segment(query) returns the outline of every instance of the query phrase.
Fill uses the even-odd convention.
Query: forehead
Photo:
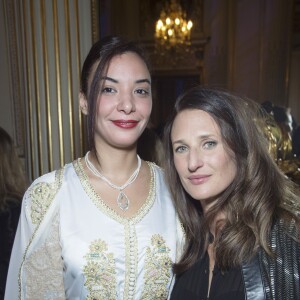
[[[109,63],[108,68],[108,73],[113,72],[115,71],[124,73],[125,76],[127,72],[147,73],[147,76],[150,76],[148,68],[145,62],[137,53],[133,52],[125,52],[125,53],[114,56]]]
[[[120,74],[120,76],[127,76],[129,72],[137,75],[135,76],[140,76],[141,73],[146,77],[150,79],[150,74],[147,66],[145,62],[137,53],[133,52],[127,52],[115,55],[106,65],[102,71],[101,76],[105,76],[113,73]],[[90,73],[88,81],[89,88],[92,82],[96,72],[98,66],[100,62],[100,59],[93,64],[91,68]],[[106,68],[107,72],[104,72]]]
[[[220,129],[218,125],[211,115],[203,110],[195,109],[189,110],[184,110],[178,113],[174,120],[172,128],[171,136],[187,134],[193,135],[198,133],[205,134],[203,133],[212,134],[216,134],[220,135]]]

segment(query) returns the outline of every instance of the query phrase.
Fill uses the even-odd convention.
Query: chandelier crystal
[[[191,45],[190,40],[191,31],[193,24],[191,20],[187,20],[186,13],[182,8],[180,4],[177,0],[171,0],[170,3],[167,3],[164,9],[161,11],[159,20],[156,23],[155,33],[156,41],[160,47],[162,47],[165,49],[175,49],[179,46],[187,46]]]

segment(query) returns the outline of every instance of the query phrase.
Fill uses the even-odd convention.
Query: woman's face
[[[235,177],[237,172],[237,167],[233,155],[229,155],[229,151],[226,148],[221,135],[220,128],[211,116],[207,112],[200,110],[195,109],[191,110],[185,110],[179,113],[176,117],[173,124],[171,134],[171,139],[174,157],[174,163],[184,189],[195,199],[200,200],[204,210],[217,199],[220,194],[231,184]]]
[[[108,145],[119,148],[130,148],[135,145],[138,139],[146,127],[152,110],[151,78],[148,68],[142,59],[136,54],[132,52],[128,52],[114,57],[111,61],[107,70],[107,74],[102,80],[102,85],[97,101],[97,108],[95,132],[95,145],[98,146]]]

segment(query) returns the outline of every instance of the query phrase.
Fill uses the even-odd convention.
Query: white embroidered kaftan
[[[123,218],[106,206],[92,188],[84,171],[80,158],[60,170],[47,174],[37,179],[25,193],[21,215],[13,249],[6,289],[5,300],[24,299],[98,299],[108,300],[113,299],[156,299],[166,299],[172,284],[171,264],[177,259],[182,247],[183,232],[178,220],[163,178],[162,170],[156,165],[149,163],[151,174],[150,190],[147,200],[135,216],[129,219]]]

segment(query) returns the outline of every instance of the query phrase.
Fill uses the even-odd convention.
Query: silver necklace
[[[119,193],[117,199],[117,204],[120,209],[124,211],[126,211],[129,207],[130,201],[127,195],[124,193],[124,189],[135,181],[139,173],[141,166],[141,160],[139,156],[137,154],[138,164],[137,169],[136,169],[126,182],[126,183],[121,186],[118,186],[114,184],[106,177],[101,173],[96,168],[89,159],[89,152],[91,151],[88,151],[85,156],[85,161],[88,168],[94,175],[98,177],[104,181],[111,187],[117,190],[119,190]]]

